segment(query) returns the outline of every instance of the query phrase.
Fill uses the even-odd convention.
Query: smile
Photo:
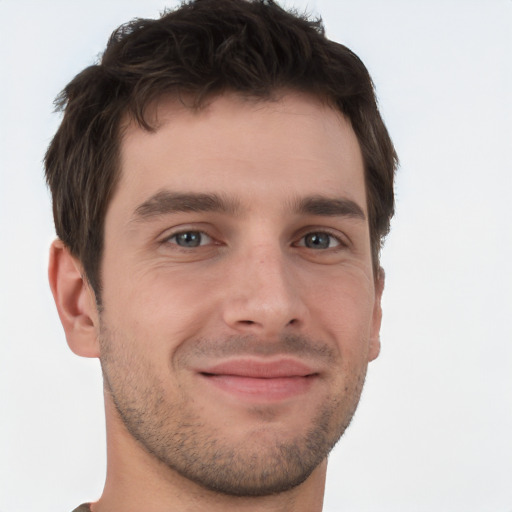
[[[286,399],[306,393],[318,376],[317,372],[300,362],[287,359],[282,359],[277,361],[267,362],[248,360],[236,360],[225,362],[199,372],[200,376],[210,384],[224,392],[234,395],[249,401],[277,401]]]

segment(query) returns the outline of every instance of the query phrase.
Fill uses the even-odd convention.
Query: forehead
[[[121,176],[116,196],[121,196],[125,202],[137,203],[161,190],[169,189],[175,192],[210,192],[236,196],[242,202],[254,203],[256,197],[281,201],[286,193],[291,198],[307,195],[328,195],[341,196],[359,202],[365,210],[364,168],[359,144],[349,121],[337,110],[309,95],[289,92],[273,100],[258,100],[243,98],[231,92],[215,98],[199,110],[193,110],[176,100],[168,99],[153,106],[151,120],[156,129],[152,132],[144,130],[134,123],[127,123],[121,143]]]

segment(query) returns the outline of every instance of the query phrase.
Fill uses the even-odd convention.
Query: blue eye
[[[340,244],[339,240],[335,237],[325,232],[313,232],[304,236],[299,244],[308,248],[317,250],[320,249],[326,249],[334,247],[341,245]]]
[[[172,241],[178,246],[188,248],[193,248],[201,246],[206,244],[211,243],[211,238],[203,232],[197,231],[187,231],[185,232],[177,233],[167,240]]]

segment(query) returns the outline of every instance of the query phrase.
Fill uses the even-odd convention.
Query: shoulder
[[[90,512],[90,505],[87,503],[80,505],[79,507],[73,510],[73,512]]]

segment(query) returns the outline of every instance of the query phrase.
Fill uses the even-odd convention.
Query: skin
[[[308,95],[289,92],[272,101],[245,100],[231,93],[213,99],[205,109],[194,113],[170,99],[155,106],[156,132],[148,133],[131,123],[126,127],[121,146],[121,180],[106,214],[104,258],[102,262],[103,309],[100,313],[80,266],[59,240],[51,246],[50,281],[69,345],[79,355],[100,358],[104,374],[108,456],[105,491],[93,508],[94,512],[240,510],[314,512],[322,509],[327,454],[348,425],[357,405],[369,362],[378,356],[383,273],[373,273],[362,159],[358,141],[349,123],[341,114]],[[240,376],[234,367],[252,375]]]

